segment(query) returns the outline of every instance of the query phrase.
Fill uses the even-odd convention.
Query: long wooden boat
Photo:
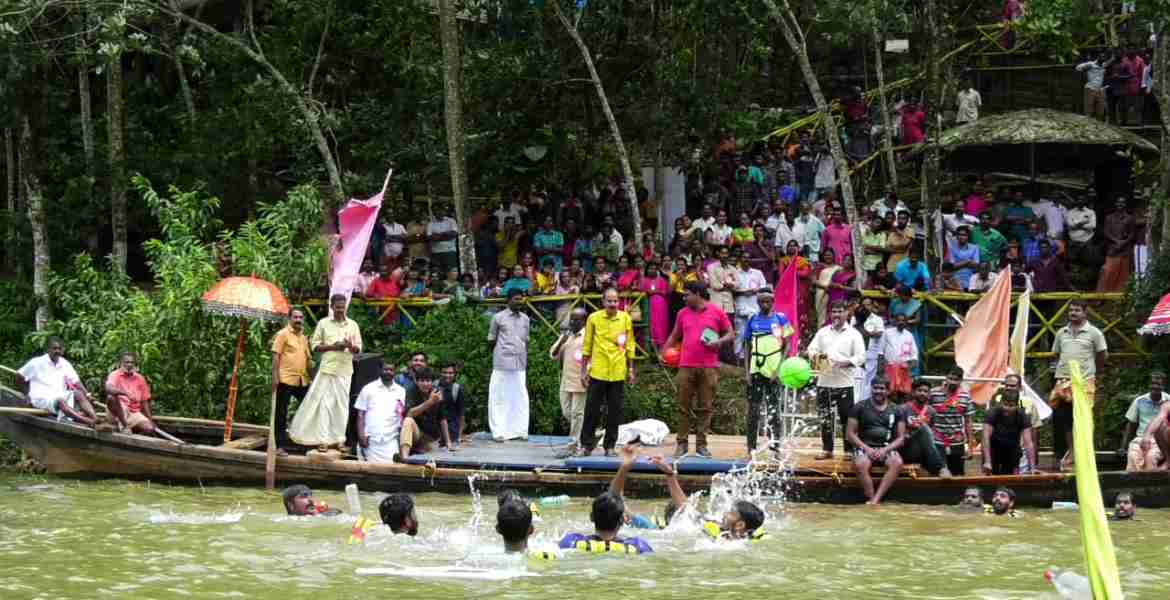
[[[234,424],[235,440],[222,444],[222,422],[158,416],[159,424],[185,443],[138,435],[100,431],[30,413],[1,415],[0,431],[51,473],[84,478],[115,477],[198,484],[264,485],[266,426]],[[452,466],[440,459],[424,459],[426,464],[384,464],[293,455],[277,458],[277,484],[305,483],[319,488],[339,489],[352,482],[369,491],[435,491],[466,493],[472,476],[478,490],[520,489],[531,495],[569,494],[579,496],[593,495],[605,489],[613,475],[613,463],[601,460],[596,470],[583,465],[565,466],[552,459],[552,448],[540,447],[551,459],[537,467],[516,466],[505,461],[486,459],[476,463],[476,445],[489,455],[493,442],[475,442],[460,452],[464,466]],[[1076,501],[1073,475],[1054,473],[1017,476],[974,476],[946,478],[919,476],[910,471],[898,479],[887,499],[891,501],[918,504],[954,504],[966,486],[981,486],[986,493],[1002,484],[1015,489],[1019,505],[1050,506],[1053,501]],[[785,480],[783,492],[786,499],[800,502],[861,503],[864,499],[854,475],[843,464],[805,464],[802,460]],[[1119,491],[1133,492],[1142,506],[1170,507],[1170,473],[1129,473],[1122,471],[1101,471],[1099,480],[1107,502]],[[628,476],[627,492],[636,496],[661,496],[665,493],[661,474],[635,471]],[[708,488],[719,470],[680,475],[680,482],[689,492]],[[744,467],[730,463],[725,470]]]

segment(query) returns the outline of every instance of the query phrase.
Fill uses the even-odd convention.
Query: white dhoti
[[[340,445],[344,443],[349,414],[349,394],[351,375],[341,376],[323,373],[319,373],[311,384],[303,402],[297,410],[289,428],[289,437],[296,443],[303,446],[321,446]]]
[[[59,401],[63,401],[69,408],[76,411],[76,408],[73,391],[69,391],[60,396],[50,398],[38,397],[30,397],[29,402],[35,408],[47,411],[56,416],[58,421],[64,421],[71,420],[65,413],[59,410]]]
[[[361,449],[361,455],[362,459],[369,462],[384,463],[390,463],[394,462],[394,458],[400,451],[398,438],[380,437],[378,439],[370,438],[367,447]]]
[[[489,382],[488,407],[489,427],[494,439],[528,438],[529,416],[529,397],[526,385],[526,370],[508,371],[493,369]]]

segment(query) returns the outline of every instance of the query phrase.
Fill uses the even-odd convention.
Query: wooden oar
[[[275,431],[275,418],[277,391],[274,389],[271,396],[269,430],[266,460],[265,478],[266,488],[269,491],[273,491],[275,486],[276,440]]]

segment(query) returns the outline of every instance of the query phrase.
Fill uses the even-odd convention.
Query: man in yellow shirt
[[[310,380],[309,375],[312,365],[312,358],[307,337],[303,334],[304,316],[302,311],[295,309],[291,311],[288,324],[274,337],[271,348],[273,356],[272,371],[272,389],[276,397],[275,436],[278,454],[282,456],[288,455],[284,448],[290,444],[287,429],[287,415],[290,399],[295,397],[299,401],[303,402]]]
[[[344,445],[349,414],[349,394],[353,369],[352,357],[361,351],[362,341],[359,326],[346,316],[347,302],[345,295],[335,294],[329,299],[333,317],[319,321],[311,340],[311,346],[315,352],[321,353],[321,362],[317,375],[308,390],[304,401],[296,413],[289,429],[290,438],[298,444],[305,446],[317,446],[322,449]]]
[[[616,456],[614,449],[623,414],[624,384],[627,379],[632,385],[636,379],[633,363],[635,345],[631,318],[626,312],[618,309],[620,299],[616,289],[608,287],[603,296],[604,309],[591,313],[586,322],[584,339],[582,347],[582,382],[587,388],[587,398],[581,434],[581,456],[590,456],[596,444],[595,430],[602,405],[606,407],[606,430],[603,443],[606,457]]]

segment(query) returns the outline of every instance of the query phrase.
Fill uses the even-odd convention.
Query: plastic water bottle
[[[1079,506],[1078,503],[1069,501],[1053,501],[1052,506],[1052,510],[1079,510]]]
[[[353,483],[346,485],[345,491],[350,515],[359,516],[361,513],[361,506],[359,493],[357,485]]]
[[[570,501],[570,497],[567,495],[559,495],[557,496],[543,497],[538,500],[539,506],[543,508],[552,507],[558,507],[566,505]]]
[[[1089,581],[1087,578],[1071,571],[1059,571],[1047,570],[1044,577],[1055,587],[1059,595],[1066,600],[1093,600],[1093,596]]]

